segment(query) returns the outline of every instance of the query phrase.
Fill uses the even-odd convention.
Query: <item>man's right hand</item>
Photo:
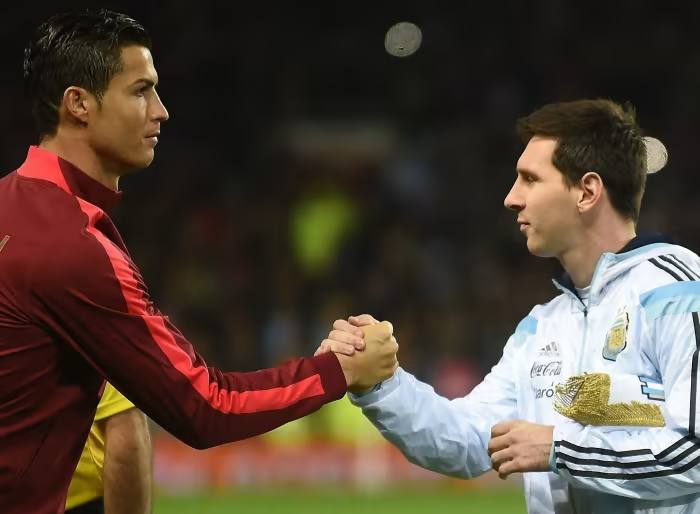
[[[348,386],[348,390],[352,392],[365,392],[377,384],[391,377],[399,365],[396,356],[398,349],[397,341],[393,336],[393,327],[388,321],[371,323],[360,327],[364,335],[364,350],[353,352],[352,357],[338,352],[348,344],[344,341],[337,341],[337,334],[341,332],[354,333],[358,328],[343,320],[335,320],[334,329],[316,352],[316,354],[334,351],[342,367]]]

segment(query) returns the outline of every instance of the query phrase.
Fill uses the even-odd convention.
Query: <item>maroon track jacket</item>
[[[31,147],[24,165],[0,180],[0,514],[62,514],[67,488],[83,446],[106,378],[152,419],[187,444],[200,449],[257,435],[314,411],[346,393],[346,383],[337,358],[332,353],[312,358],[294,359],[277,368],[248,373],[225,372],[207,366],[188,341],[152,303],[140,273],[106,211],[115,204],[120,194],[108,189],[66,161],[41,148]]]

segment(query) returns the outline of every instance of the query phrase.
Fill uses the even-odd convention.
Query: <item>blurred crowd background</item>
[[[639,230],[665,232],[695,251],[700,250],[700,218],[697,205],[700,122],[700,4],[693,2],[609,1],[569,2],[543,0],[535,2],[337,2],[312,3],[258,2],[102,2],[138,19],[151,31],[160,94],[170,113],[151,167],[121,181],[125,199],[113,215],[157,302],[213,366],[248,371],[273,365],[289,357],[312,354],[336,318],[366,312],[394,323],[402,365],[449,397],[464,395],[498,359],[507,337],[532,306],[557,294],[549,279],[560,274],[557,262],[529,257],[514,218],[501,204],[515,176],[514,166],[522,146],[514,134],[515,119],[548,102],[601,96],[634,103],[645,132],[666,142],[671,157],[667,168],[649,180]],[[37,142],[21,84],[22,50],[33,26],[52,13],[70,6],[33,3],[2,6],[0,97],[3,129],[0,141],[0,170],[10,172],[22,162],[28,145]],[[384,51],[385,30],[399,21],[410,21],[422,28],[423,45],[413,57],[395,58]]]

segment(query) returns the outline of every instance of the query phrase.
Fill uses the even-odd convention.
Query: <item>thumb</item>
[[[348,322],[355,326],[362,326],[371,325],[379,323],[374,317],[368,314],[362,314],[358,316],[351,316],[348,318]]]
[[[386,320],[385,320],[380,323],[382,324],[389,333],[389,335],[393,335],[393,324],[390,322]]]

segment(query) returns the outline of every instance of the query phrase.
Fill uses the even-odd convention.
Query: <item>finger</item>
[[[349,344],[358,349],[363,349],[365,345],[364,343],[364,339],[353,334],[339,330],[334,330],[329,333],[328,339],[333,340],[340,342]]]
[[[353,355],[355,351],[355,347],[350,344],[329,339],[325,339],[322,344],[326,346],[331,352],[347,355]]]
[[[507,433],[512,429],[513,421],[507,421],[501,422],[496,424],[492,426],[491,433],[491,437],[494,438],[503,435]]]
[[[393,325],[391,322],[384,320],[386,321],[382,321],[381,324],[387,327],[389,331],[390,334],[393,334]]]
[[[490,456],[497,452],[507,448],[511,445],[508,436],[499,436],[491,439],[488,444],[488,455]]]
[[[512,459],[505,462],[499,467],[497,471],[499,475],[499,477],[503,480],[507,479],[509,475],[519,471],[519,467],[516,459]]]
[[[329,345],[325,344],[325,339],[319,346],[315,352],[313,356],[317,356],[327,352],[331,351],[331,349]]]
[[[333,324],[333,329],[343,331],[363,338],[363,334],[362,330],[353,325],[347,321],[342,319],[337,319]]]
[[[495,471],[501,472],[500,467],[513,458],[513,450],[510,448],[506,448],[492,453],[491,458],[492,466]]]
[[[374,318],[374,317],[368,314],[364,314],[357,316],[351,316],[348,318],[348,322],[355,326],[362,326],[376,324],[380,322]]]

